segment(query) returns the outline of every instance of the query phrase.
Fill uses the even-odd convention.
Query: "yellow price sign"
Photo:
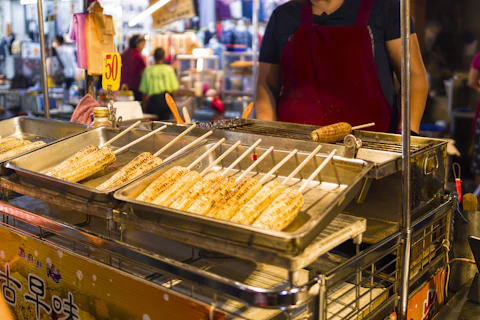
[[[120,89],[120,85],[121,71],[122,64],[121,57],[119,53],[105,53],[103,68],[102,87],[105,90],[110,90],[115,91]]]

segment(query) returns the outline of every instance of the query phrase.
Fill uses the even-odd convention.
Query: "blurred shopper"
[[[474,151],[472,167],[472,172],[475,176],[476,184],[480,186],[480,117],[478,116],[480,112],[480,101],[476,108],[474,126],[475,126],[474,137],[475,146]],[[473,89],[480,93],[480,51],[474,58],[470,69],[468,81],[468,85]]]
[[[142,101],[142,95],[139,91],[139,88],[142,77],[143,72],[146,66],[145,61],[141,53],[145,46],[146,41],[143,36],[135,35],[130,38],[129,43],[129,48],[125,50],[122,54],[122,64],[121,85],[127,85],[129,89],[134,92],[135,100]]]
[[[70,45],[65,44],[63,36],[57,36],[55,41],[53,45],[54,51],[62,68],[64,77],[63,82],[67,91],[75,80],[77,65],[74,48]]]
[[[146,108],[145,109],[146,113],[157,115],[159,120],[166,120],[170,118],[171,113],[165,100],[165,93],[171,93],[179,88],[179,84],[174,70],[171,66],[164,64],[165,52],[162,48],[157,48],[154,52],[154,64],[146,69],[143,74],[139,90],[145,95]]]

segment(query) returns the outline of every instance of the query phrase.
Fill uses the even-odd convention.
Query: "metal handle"
[[[431,175],[435,173],[439,167],[439,162],[437,154],[433,154],[433,158],[431,155],[429,155],[424,159],[423,168],[423,174],[426,175]]]

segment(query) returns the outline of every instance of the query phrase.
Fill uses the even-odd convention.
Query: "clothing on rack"
[[[86,31],[85,23],[88,13],[77,13],[73,15],[71,28],[70,35],[71,40],[77,43],[77,60],[78,68],[84,69],[88,69],[87,53],[86,42],[86,36],[85,29]]]
[[[241,19],[242,17],[242,1],[238,0],[236,0],[231,3],[230,4],[230,10],[231,18],[236,19]]]
[[[103,15],[103,9],[100,10],[96,9],[94,11],[88,14],[85,21],[86,33],[87,58],[88,64],[88,75],[101,75],[103,70],[103,63],[104,55],[109,52],[115,52],[114,38],[115,32],[112,16]]]
[[[216,1],[214,0],[202,0],[202,4],[200,8],[199,7],[200,13],[200,27],[206,27],[211,23],[215,23],[216,19],[215,14],[216,8],[215,10]],[[208,41],[205,42],[208,43]]]

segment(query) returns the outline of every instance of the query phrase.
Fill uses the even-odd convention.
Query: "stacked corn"
[[[137,198],[138,200],[206,216],[278,231],[285,229],[295,218],[302,208],[304,201],[303,195],[298,191],[292,188],[288,188],[276,181],[272,181],[262,186],[258,180],[253,178],[244,179],[237,184],[232,177],[224,177],[217,173],[209,173],[203,178],[196,172],[177,166],[168,170],[148,186]]]
[[[21,139],[12,137],[8,138],[0,139],[0,161],[4,161],[21,154],[35,149],[45,145],[46,143],[42,141],[33,142],[26,140]]]

